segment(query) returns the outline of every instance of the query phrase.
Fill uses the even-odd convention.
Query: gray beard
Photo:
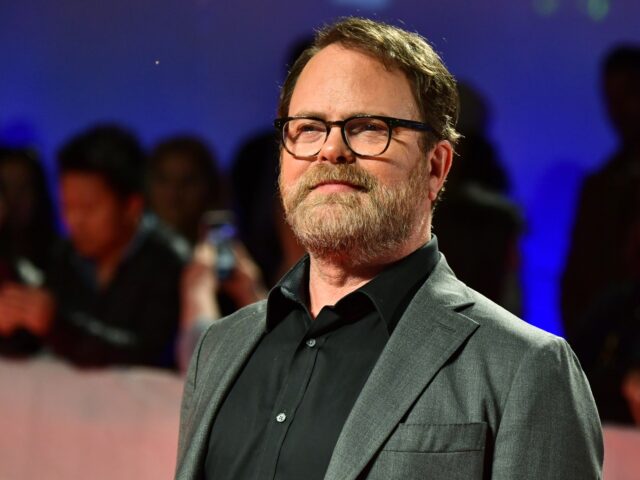
[[[309,253],[321,259],[340,259],[354,265],[366,265],[377,259],[382,258],[401,248],[427,213],[419,210],[427,193],[426,162],[418,164],[405,183],[394,187],[382,186],[375,177],[361,168],[351,164],[330,165],[322,164],[312,167],[294,186],[287,189],[279,182],[286,218],[298,240]],[[360,187],[360,191],[323,194],[311,194],[311,188],[320,182],[328,180],[343,180]]]

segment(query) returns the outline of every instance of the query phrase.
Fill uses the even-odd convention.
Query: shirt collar
[[[340,305],[352,297],[359,296],[365,296],[371,303],[386,323],[391,335],[401,315],[417,290],[426,280],[438,261],[439,255],[437,238],[433,234],[431,240],[420,248],[388,267],[376,277],[355,291],[341,299],[336,306]],[[297,305],[308,310],[309,255],[305,255],[280,281],[270,292],[268,300],[267,329],[272,329],[284,316],[289,310]]]
[[[437,238],[432,234],[432,239],[420,248],[387,268],[381,273],[355,292],[367,296],[374,305],[380,315],[386,321],[389,333],[392,333],[406,307],[418,289],[426,280],[438,261],[439,256]]]

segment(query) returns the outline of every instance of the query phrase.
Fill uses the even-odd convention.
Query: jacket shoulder
[[[565,340],[526,322],[469,287],[464,287],[468,289],[470,297],[474,300],[473,304],[460,313],[467,316],[477,322],[480,326],[477,333],[491,338],[496,342],[511,344],[518,347],[533,346],[541,346]]]
[[[266,312],[267,300],[261,300],[261,301],[251,304],[239,309],[231,314],[213,322],[207,328],[202,335],[200,342],[198,354],[203,350],[207,350],[212,348],[227,339],[231,340],[235,339],[244,338],[258,330],[264,329],[264,322],[266,319]]]
[[[569,348],[564,339],[545,331],[526,322],[460,281],[449,267],[443,255],[421,293],[426,306],[438,304],[448,310],[452,310],[459,316],[478,325],[467,345],[478,355],[501,359],[519,358],[523,352],[531,348],[556,347]]]

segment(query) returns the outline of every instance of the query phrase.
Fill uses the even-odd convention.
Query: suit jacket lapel
[[[259,308],[240,318],[233,316],[225,320],[231,323],[224,336],[209,341],[214,342],[213,348],[201,350],[208,351],[208,355],[203,355],[199,360],[202,369],[197,375],[196,381],[197,385],[191,413],[185,424],[185,437],[188,448],[180,461],[181,467],[175,478],[197,478],[204,461],[210,428],[225,396],[249,356],[264,333],[266,324],[266,301]],[[209,332],[215,336],[216,331]]]
[[[464,293],[466,287],[458,281],[442,258],[425,284],[414,297],[390,338],[354,406],[347,420],[335,448],[324,480],[346,480],[356,478],[371,459],[436,373],[446,361],[473,332],[479,325],[453,310],[473,303]]]

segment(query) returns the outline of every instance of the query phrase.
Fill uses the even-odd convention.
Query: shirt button
[[[279,423],[283,423],[286,419],[286,415],[285,413],[281,413],[276,416],[276,421]]]
[[[316,344],[316,340],[312,338],[306,341],[306,345],[311,348],[315,346]]]

